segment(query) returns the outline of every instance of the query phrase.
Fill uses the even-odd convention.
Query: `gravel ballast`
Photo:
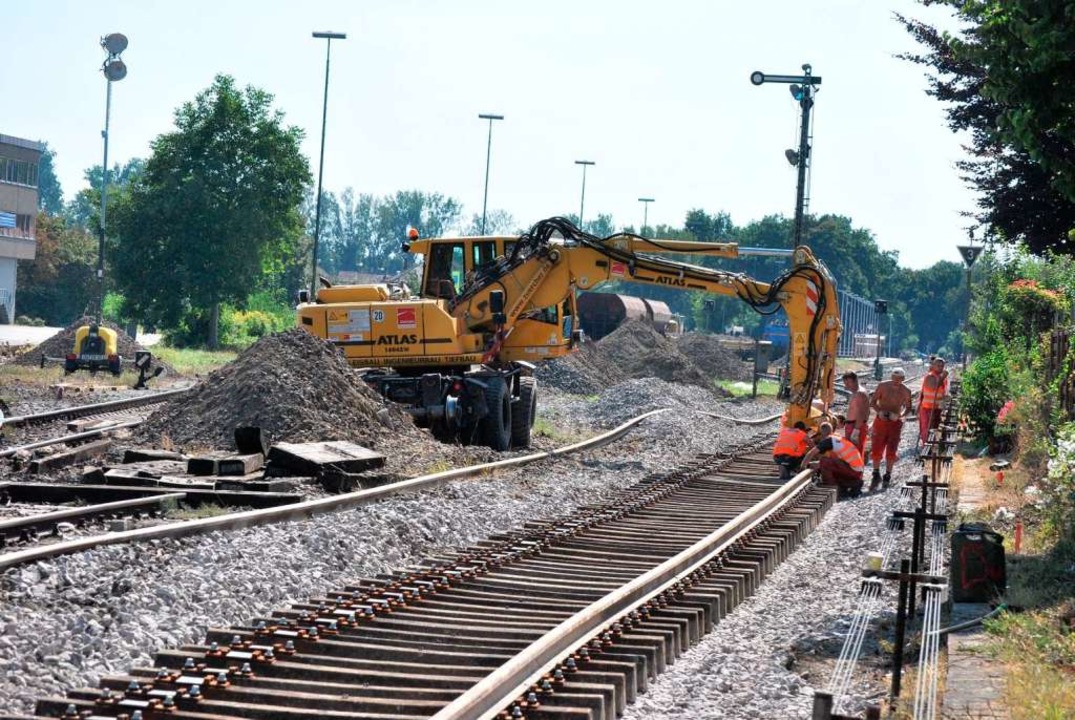
[[[438,550],[469,544],[529,520],[562,516],[578,506],[606,501],[650,472],[663,471],[693,455],[737,444],[775,429],[775,423],[757,428],[714,419],[703,412],[746,418],[762,417],[783,406],[775,401],[722,400],[698,388],[652,380],[620,382],[594,398],[544,390],[539,418],[562,432],[590,435],[649,409],[667,407],[673,410],[649,419],[621,441],[592,452],[507,471],[308,520],[188,538],[102,548],[7,571],[0,578],[0,703],[10,712],[31,712],[35,698],[74,687],[95,685],[99,676],[151,664],[155,650],[203,641],[206,628],[237,624],[357,579],[403,567]],[[896,500],[898,481],[889,492],[838,503],[802,547],[707,637],[659,678],[627,713],[629,720],[657,717],[742,718],[808,717],[813,688],[823,688],[854,610],[863,558],[878,546],[885,519]],[[859,698],[877,694],[879,671],[874,666],[852,690]],[[898,468],[899,478],[914,472],[906,456]],[[861,703],[842,710],[861,713]]]

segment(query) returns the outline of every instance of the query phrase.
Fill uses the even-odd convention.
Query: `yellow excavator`
[[[576,293],[614,280],[738,297],[761,313],[787,312],[790,335],[790,396],[784,423],[816,425],[827,413],[834,394],[834,367],[841,327],[835,283],[825,266],[803,245],[792,250],[739,248],[737,244],[650,239],[625,232],[602,238],[582,232],[566,219],[553,218],[539,222],[520,237],[412,238],[403,247],[404,251],[423,256],[421,294],[415,298],[403,285],[379,284],[320,288],[315,300],[300,292],[298,325],[338,346],[351,365],[361,369],[364,379],[387,399],[403,404],[421,425],[430,427],[438,437],[487,445],[498,450],[528,446],[539,392],[532,372],[537,362],[569,354],[584,337],[577,322]],[[791,267],[768,284],[740,274],[667,259],[668,254],[699,255],[734,258],[744,254],[790,255]]]

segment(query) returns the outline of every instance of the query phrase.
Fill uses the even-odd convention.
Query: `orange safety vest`
[[[849,465],[854,472],[860,473],[864,471],[865,465],[864,460],[857,447],[848,441],[840,439],[835,436],[829,436],[833,444],[833,453],[838,459],[842,460]]]
[[[931,372],[923,379],[921,390],[921,397],[920,408],[931,409],[939,406],[941,399],[946,395],[947,383],[947,379],[940,381],[940,377]],[[938,379],[938,385],[932,389],[926,388],[926,380],[931,376]]]
[[[795,457],[800,457],[808,453],[807,433],[796,428],[782,427],[773,449],[773,456],[783,455]]]

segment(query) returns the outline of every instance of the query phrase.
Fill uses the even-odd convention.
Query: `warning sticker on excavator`
[[[794,355],[798,356],[806,353],[806,340],[805,333],[797,332],[794,336]]]
[[[328,310],[327,315],[328,332],[332,335],[341,335],[361,337],[362,333],[370,332],[370,321],[368,309],[361,310]]]
[[[615,275],[622,276],[626,276],[626,264],[622,262],[612,261],[610,268],[610,274]]]

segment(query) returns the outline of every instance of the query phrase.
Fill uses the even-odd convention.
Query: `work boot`
[[[886,472],[882,479],[882,489],[887,490],[889,487],[891,480],[891,472]]]
[[[869,488],[869,492],[873,492],[877,490],[878,486],[881,484],[882,480],[879,469],[874,468]]]

